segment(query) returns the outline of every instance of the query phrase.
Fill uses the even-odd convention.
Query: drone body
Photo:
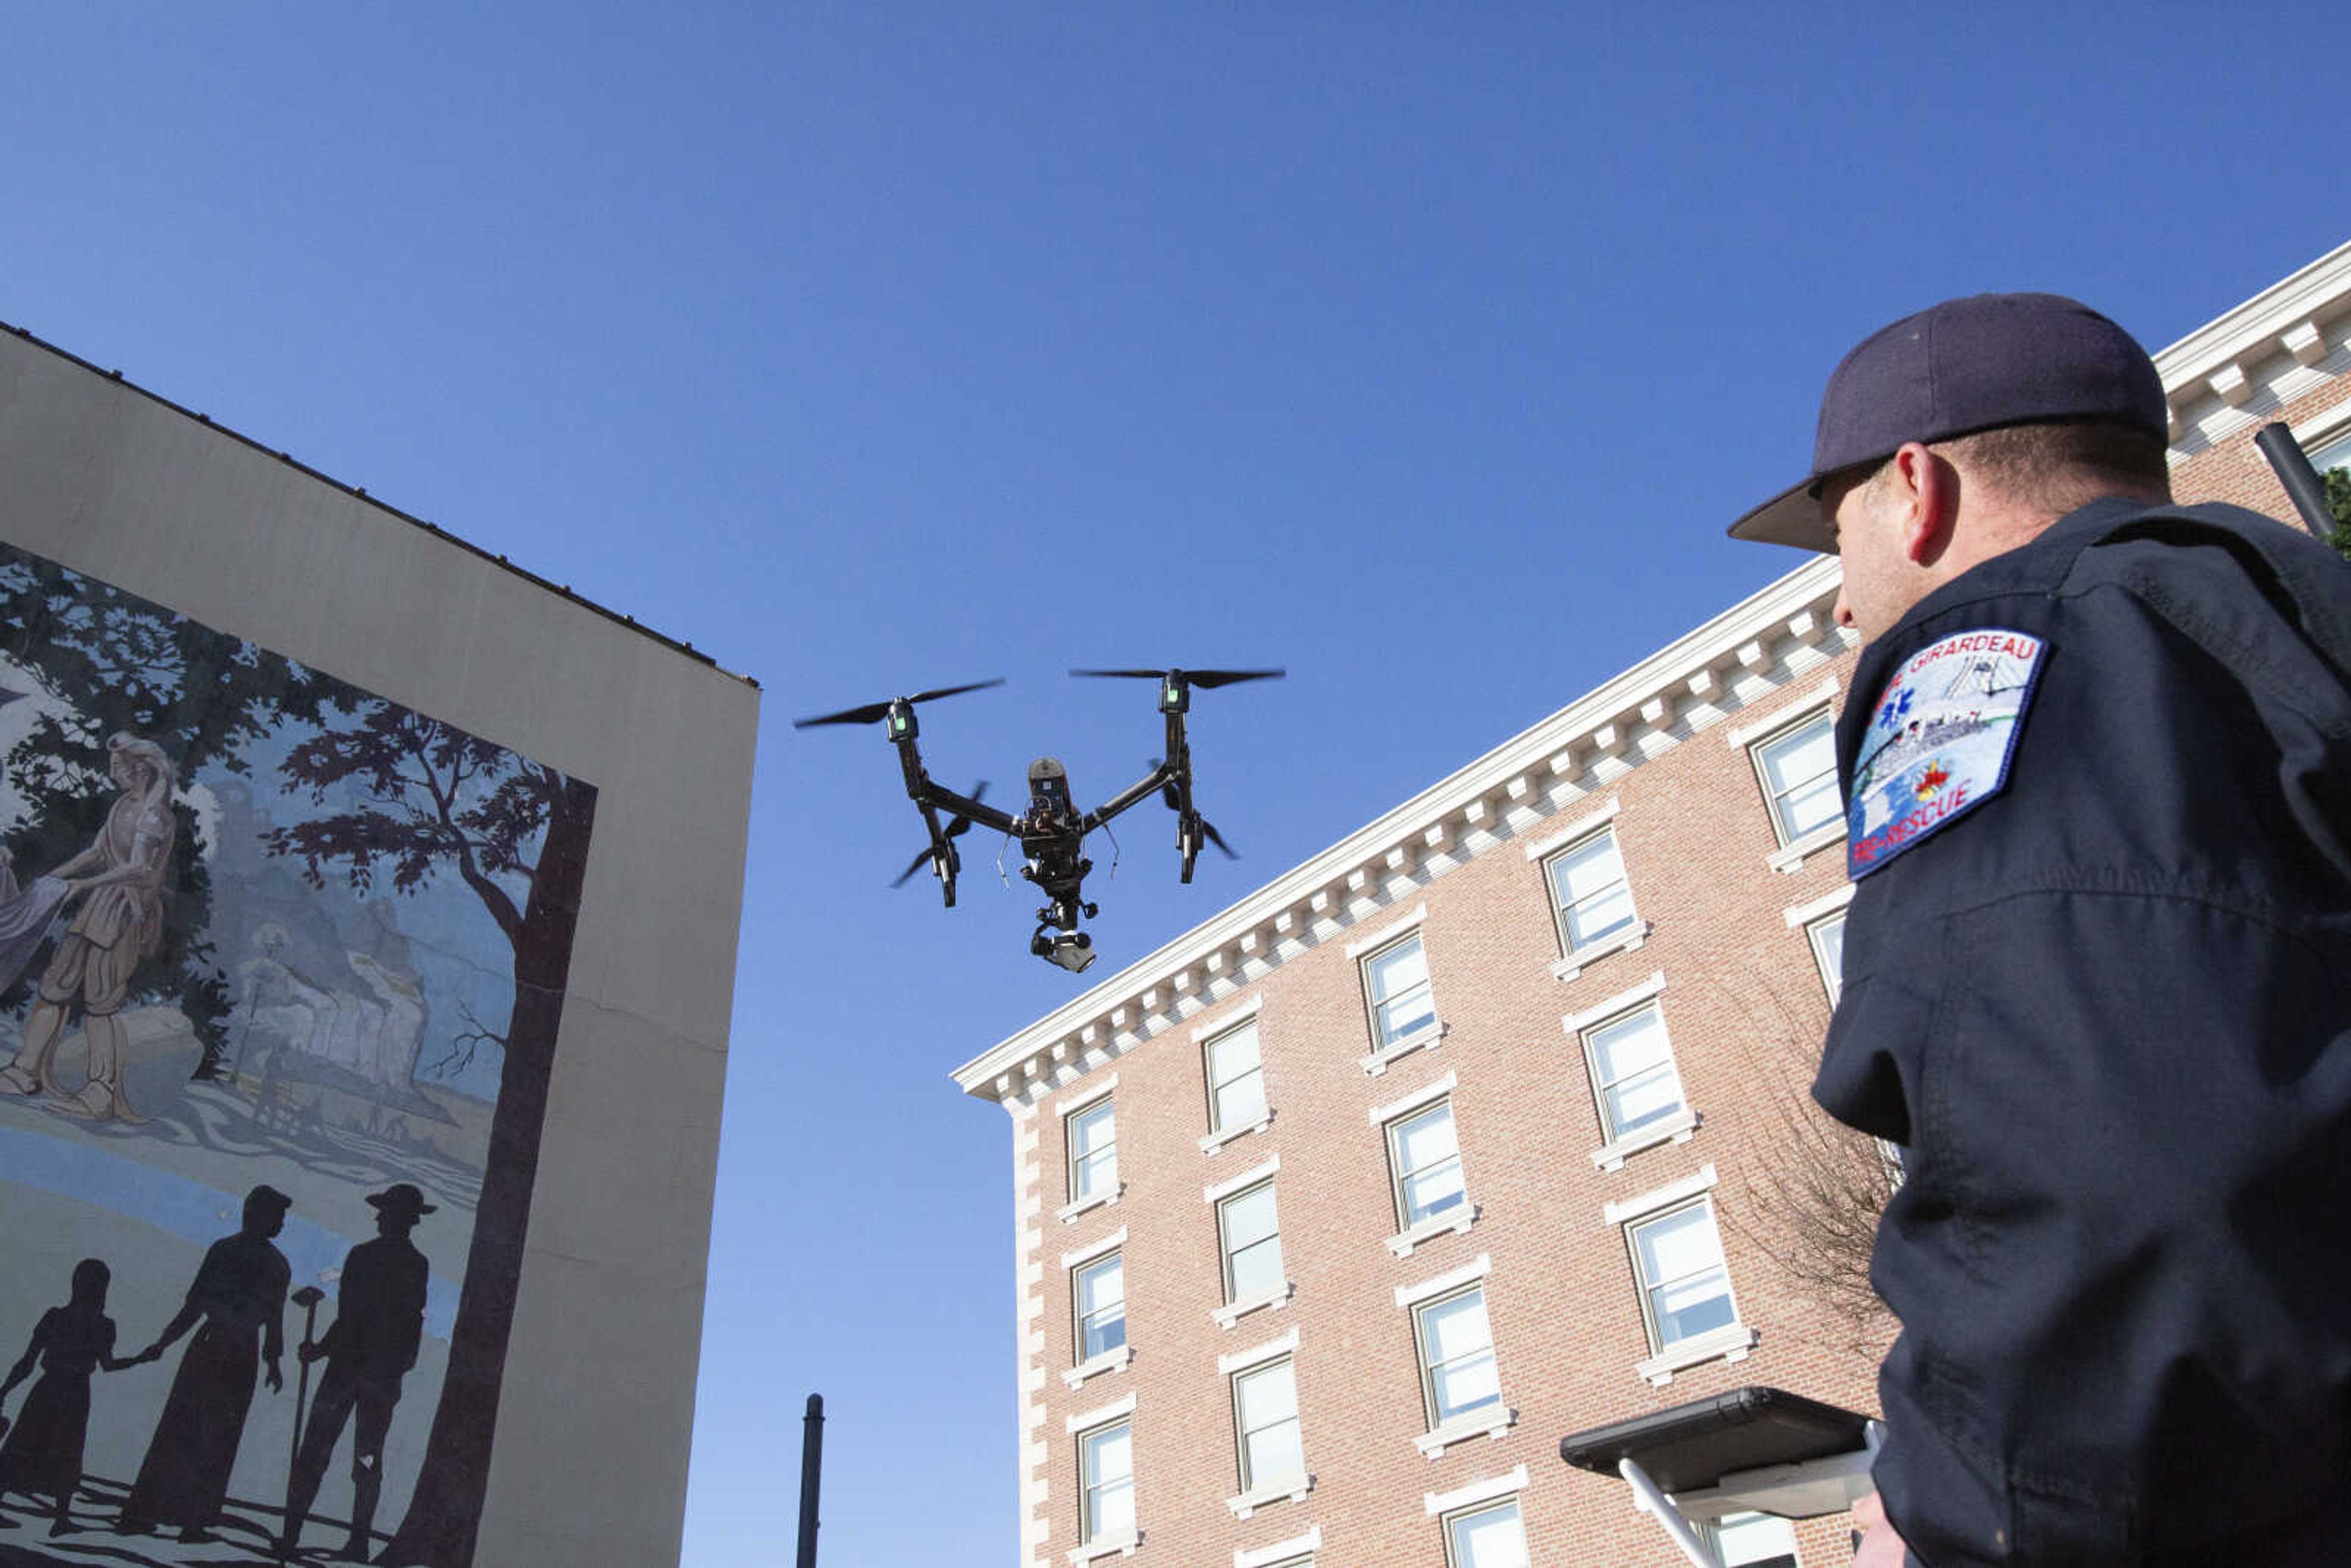
[[[954,841],[977,822],[1020,841],[1023,876],[1045,895],[1030,952],[1075,974],[1094,961],[1091,937],[1078,927],[1099,908],[1083,898],[1082,885],[1093,864],[1083,853],[1086,836],[1156,791],[1176,816],[1181,882],[1190,883],[1200,848],[1210,841],[1229,857],[1234,852],[1194,806],[1192,764],[1184,727],[1192,692],[1252,679],[1279,678],[1280,670],[1184,672],[1174,670],[1071,671],[1081,676],[1153,679],[1160,684],[1159,708],[1165,724],[1165,754],[1149,775],[1091,812],[1077,808],[1065,768],[1054,757],[1039,758],[1029,766],[1029,807],[1017,817],[984,804],[984,781],[967,797],[932,781],[920,758],[914,705],[1000,684],[999,679],[945,688],[799,721],[794,727],[883,721],[886,736],[897,748],[905,789],[927,827],[930,841],[897,881],[901,883],[928,862],[948,907],[954,907],[961,858]]]

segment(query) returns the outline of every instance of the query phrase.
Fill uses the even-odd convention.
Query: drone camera
[[[1090,935],[1082,932],[1061,932],[1049,937],[1041,932],[1032,937],[1031,949],[1033,954],[1072,973],[1081,973],[1095,961]]]

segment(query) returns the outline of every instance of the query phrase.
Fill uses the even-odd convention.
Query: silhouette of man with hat
[[[338,1556],[344,1561],[367,1561],[373,1518],[380,1499],[383,1448],[403,1375],[414,1364],[419,1350],[428,1278],[427,1260],[407,1238],[423,1216],[435,1211],[413,1184],[399,1183],[366,1199],[377,1211],[378,1238],[351,1249],[338,1282],[337,1320],[317,1342],[305,1340],[297,1352],[304,1364],[323,1358],[328,1364],[293,1466],[286,1521],[276,1548],[281,1556],[298,1556],[301,1531],[340,1435],[354,1408],[359,1416],[352,1453],[353,1500],[350,1538]]]

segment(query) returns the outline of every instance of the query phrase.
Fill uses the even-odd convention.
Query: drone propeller
[[[1179,671],[1151,669],[1074,669],[1068,672],[1071,676],[1090,678],[1129,678],[1159,680],[1173,674],[1181,674],[1187,685],[1201,689],[1213,689],[1244,681],[1282,678],[1287,670],[1277,668],[1259,670],[1188,670]]]
[[[897,703],[917,704],[1003,685],[1002,677],[922,692],[909,696],[865,705],[834,713],[794,721],[793,728],[804,728],[822,725],[871,723],[883,718]]]
[[[893,888],[901,887],[934,858],[934,850],[927,848],[918,853],[904,871],[890,885]],[[952,840],[967,832],[972,825],[970,817],[958,814],[951,819],[944,830],[944,837]],[[976,785],[969,798],[975,801],[984,800],[989,782],[982,779]]]
[[[1215,845],[1228,859],[1237,861],[1240,858],[1230,847],[1215,827],[1205,818],[1195,813],[1195,821],[1205,835],[1207,841]]]

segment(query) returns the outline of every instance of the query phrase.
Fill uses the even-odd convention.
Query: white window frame
[[[1841,1001],[1842,983],[1843,938],[1847,914],[1845,907],[1839,907],[1806,924],[1804,932],[1832,1009]],[[1828,950],[1826,939],[1832,931],[1836,935],[1836,955],[1834,962]]]
[[[1842,973],[1834,973],[1821,946],[1819,933],[1832,924],[1841,926],[1856,891],[1855,884],[1847,881],[1825,895],[1783,910],[1783,918],[1790,930],[1803,932],[1834,1010],[1841,997]]]
[[[1133,1423],[1134,1402],[1132,1396],[1106,1410],[1071,1419],[1076,1442],[1078,1482],[1079,1545],[1068,1554],[1071,1563],[1081,1563],[1115,1552],[1130,1554],[1142,1543],[1138,1509],[1134,1506],[1135,1475]],[[1129,1494],[1129,1511],[1138,1523],[1129,1530],[1104,1534],[1097,1529],[1097,1495],[1104,1484],[1088,1480],[1088,1458],[1091,1446],[1123,1428],[1126,1435],[1129,1469],[1123,1481]]]
[[[1562,956],[1552,971],[1563,980],[1575,978],[1583,969],[1611,953],[1639,948],[1651,930],[1650,923],[1643,919],[1631,888],[1629,873],[1613,821],[1604,822],[1543,857],[1539,862]],[[1631,909],[1626,923],[1579,944],[1573,937],[1568,908],[1562,904],[1556,873],[1566,860],[1585,851],[1604,839],[1609,842],[1617,868],[1616,880],[1579,903],[1587,903],[1621,892]]]
[[[1415,919],[1408,929],[1364,951],[1357,959],[1359,978],[1373,1049],[1363,1063],[1367,1072],[1375,1076],[1399,1057],[1441,1041],[1444,1025],[1434,1003],[1433,974],[1429,969],[1424,923]],[[1412,994],[1409,990],[1384,1000],[1373,994],[1374,966],[1410,943],[1419,945],[1425,979],[1420,983],[1429,1000],[1429,1021],[1413,1031],[1392,1038],[1384,1037],[1380,1021],[1381,1009]]]
[[[1391,1250],[1401,1258],[1437,1235],[1465,1233],[1476,1220],[1476,1207],[1468,1196],[1458,1131],[1449,1092],[1422,1100],[1420,1103],[1391,1116],[1381,1126],[1386,1152],[1392,1200],[1399,1231],[1391,1240]],[[1421,1169],[1405,1169],[1402,1134],[1406,1126],[1427,1118],[1441,1110],[1454,1125],[1455,1153],[1449,1157],[1460,1184],[1460,1193],[1453,1204],[1416,1218],[1411,1213],[1407,1191],[1411,1180],[1447,1162],[1440,1161]]]
[[[1759,1337],[1741,1319],[1711,1193],[1718,1177],[1711,1163],[1694,1175],[1623,1205],[1605,1205],[1604,1218],[1620,1227],[1644,1328],[1652,1354],[1635,1365],[1636,1374],[1654,1385],[1664,1386],[1680,1371],[1718,1358],[1730,1363],[1744,1359]],[[1715,1250],[1730,1315],[1726,1324],[1669,1343],[1662,1341],[1651,1294],[1675,1281],[1650,1281],[1644,1271],[1636,1232],[1699,1207],[1704,1210],[1715,1240]]]
[[[1285,1258],[1282,1277],[1277,1284],[1242,1298],[1234,1296],[1233,1251],[1227,1222],[1230,1206],[1262,1190],[1271,1194],[1280,1166],[1278,1155],[1225,1183],[1204,1189],[1204,1199],[1213,1207],[1224,1300],[1211,1313],[1220,1326],[1229,1331],[1239,1318],[1262,1308],[1280,1308],[1294,1294],[1295,1286],[1287,1277]],[[1274,1197],[1274,1228],[1270,1235],[1249,1245],[1260,1246],[1270,1239],[1281,1258],[1279,1199]]]
[[[1096,1207],[1116,1203],[1125,1187],[1118,1174],[1116,1149],[1116,1116],[1113,1103],[1116,1081],[1114,1073],[1107,1082],[1057,1104],[1062,1125],[1065,1183],[1069,1199],[1055,1214],[1064,1225]],[[1108,1146],[1110,1170],[1101,1190],[1079,1192],[1080,1156],[1077,1148],[1078,1122],[1103,1112],[1110,1113],[1112,1132]],[[1089,1158],[1104,1151],[1089,1151]]]
[[[1700,1526],[1702,1537],[1719,1561],[1725,1562],[1727,1568],[1744,1568],[1759,1560],[1747,1558],[1742,1564],[1729,1564],[1724,1554],[1723,1531],[1727,1528],[1744,1528],[1752,1524],[1778,1522],[1787,1533],[1787,1554],[1802,1568],[1802,1561],[1792,1522],[1783,1517],[1754,1511],[1748,1511],[1705,1521]]]
[[[1621,1169],[1632,1155],[1664,1145],[1688,1143],[1700,1123],[1680,1075],[1670,1031],[1664,1018],[1661,998],[1666,988],[1666,975],[1658,970],[1643,982],[1578,1013],[1564,1016],[1562,1026],[1577,1040],[1603,1144],[1590,1155],[1596,1167],[1607,1173]],[[1607,1092],[1615,1084],[1604,1082],[1593,1036],[1650,1009],[1656,1009],[1656,1026],[1665,1046],[1665,1066],[1673,1082],[1678,1109],[1628,1133],[1615,1127],[1608,1107]]]
[[[1523,1511],[1520,1496],[1515,1492],[1504,1497],[1447,1512],[1439,1517],[1447,1568],[1489,1568],[1460,1554],[1458,1531],[1462,1526],[1485,1516],[1508,1510],[1519,1522],[1520,1550],[1518,1563],[1498,1563],[1489,1568],[1523,1568],[1531,1562],[1526,1545]]]
[[[1265,1082],[1262,1041],[1254,1012],[1202,1037],[1200,1042],[1203,1079],[1206,1089],[1208,1132],[1198,1143],[1203,1153],[1214,1155],[1234,1139],[1267,1129],[1274,1116]],[[1222,1118],[1216,1064],[1218,1048],[1247,1032],[1258,1047],[1258,1062],[1249,1072],[1237,1074],[1225,1082],[1228,1084],[1252,1075],[1257,1078],[1259,1107],[1257,1116],[1228,1124]]]
[[[1792,836],[1781,810],[1781,798],[1772,791],[1764,754],[1796,738],[1800,732],[1825,720],[1832,747],[1830,769],[1808,783],[1826,777],[1834,789],[1836,782],[1834,745],[1836,715],[1833,702],[1834,684],[1795,712],[1773,717],[1768,728],[1761,728],[1744,744],[1778,848],[1768,859],[1773,870],[1792,873],[1812,852],[1845,838],[1846,823],[1842,807],[1805,833]]]
[[[1285,1347],[1270,1354],[1257,1354],[1245,1364],[1228,1367],[1227,1374],[1236,1448],[1236,1471],[1239,1479],[1239,1493],[1228,1500],[1228,1507],[1238,1519],[1249,1519],[1259,1509],[1277,1500],[1301,1500],[1311,1491],[1313,1481],[1303,1462],[1302,1413],[1299,1408],[1295,1366],[1295,1331],[1284,1337]],[[1252,1380],[1271,1375],[1281,1370],[1290,1375],[1292,1414],[1287,1420],[1297,1429],[1295,1440],[1300,1458],[1295,1471],[1261,1477],[1255,1475],[1250,1460],[1249,1430],[1244,1426],[1242,1385]]]
[[[1068,1266],[1071,1311],[1073,1365],[1063,1374],[1065,1384],[1073,1389],[1093,1375],[1122,1369],[1132,1362],[1133,1347],[1127,1336],[1126,1299],[1123,1283],[1123,1242],[1125,1232],[1123,1227],[1113,1244],[1090,1249],[1086,1255]],[[1086,1277],[1113,1261],[1119,1264],[1121,1282],[1119,1303],[1120,1343],[1090,1355],[1086,1354],[1087,1323],[1083,1305],[1083,1287]]]

